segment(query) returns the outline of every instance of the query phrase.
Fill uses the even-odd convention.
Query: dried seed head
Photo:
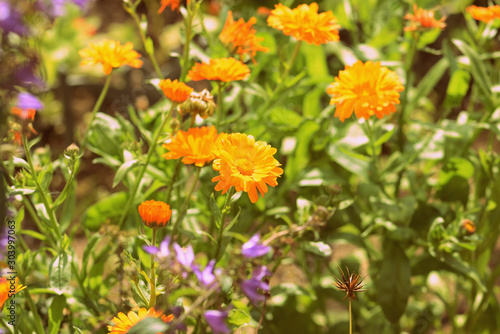
[[[345,292],[346,292],[346,296],[341,300],[343,300],[347,297],[350,301],[357,300],[355,293],[360,292],[366,291],[366,289],[363,289],[364,285],[363,284],[363,278],[358,274],[354,272],[350,273],[348,268],[346,266],[347,276],[340,267],[338,269],[340,273],[340,278],[334,276],[335,280],[334,284],[336,288]]]

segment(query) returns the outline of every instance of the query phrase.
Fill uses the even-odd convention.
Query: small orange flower
[[[223,194],[229,190],[231,186],[235,187],[236,191],[243,191],[247,192],[252,203],[255,203],[258,199],[257,189],[263,197],[268,190],[267,185],[274,187],[277,185],[277,178],[281,176],[284,171],[278,166],[282,165],[272,156],[278,151],[265,142],[259,141],[255,141],[254,137],[239,133],[234,133],[229,135],[221,141],[217,143],[215,153],[217,158],[213,164],[213,169],[219,171],[220,175],[213,178],[211,182],[218,182],[214,189],[217,191],[222,190]]]
[[[192,88],[181,82],[178,82],[176,78],[174,81],[168,79],[160,81],[159,86],[162,90],[166,97],[173,101],[177,103],[181,103],[187,100],[192,92],[193,92],[193,88]]]
[[[374,63],[369,61],[364,64],[360,61],[358,61],[351,66],[346,66],[345,70],[340,71],[334,82],[327,90],[328,94],[332,95],[330,104],[336,104],[335,117],[339,117],[342,122],[351,116],[353,110],[358,118],[362,117],[366,119],[373,115],[379,118],[396,111],[395,104],[399,104],[399,92],[404,89],[396,73],[385,67],[382,67],[379,62]]]
[[[231,47],[231,51],[234,51],[240,55],[241,60],[244,54],[248,54],[255,64],[255,56],[257,51],[268,52],[269,49],[258,44],[265,38],[260,38],[256,37],[256,30],[251,27],[256,23],[256,18],[252,17],[246,24],[242,18],[235,22],[231,11],[229,11],[224,27],[219,37],[224,44]]]
[[[13,285],[11,285],[11,281],[9,279],[8,281],[6,277],[0,277],[0,311],[2,310],[4,305],[8,298],[17,293],[25,289],[27,287],[20,284],[18,283],[19,279],[17,276]]]
[[[339,36],[338,29],[340,28],[335,17],[331,11],[318,14],[318,5],[315,3],[308,4],[303,4],[292,10],[280,3],[275,5],[275,9],[271,11],[271,15],[267,18],[268,25],[279,30],[282,30],[285,35],[292,36],[298,40],[303,40],[310,44],[320,45],[332,41],[339,41]]]
[[[148,310],[145,308],[141,308],[138,313],[131,311],[126,315],[122,312],[118,313],[118,316],[113,318],[114,326],[108,326],[109,334],[123,334],[128,333],[128,331],[140,321],[148,317],[160,318],[162,320],[166,323],[168,323],[173,320],[174,316],[172,314],[168,316],[164,315],[162,311],[156,311],[153,307]],[[160,332],[156,334],[161,334]]]
[[[269,8],[262,6],[261,6],[257,8],[257,14],[265,16],[267,16],[271,15],[272,10]]]
[[[181,161],[185,164],[194,164],[198,167],[201,167],[215,159],[214,150],[216,143],[226,136],[226,133],[217,134],[217,129],[213,126],[209,127],[205,127],[195,128],[191,128],[186,131],[179,130],[171,142],[162,146],[171,152],[163,154],[163,157],[168,160],[173,159],[177,159],[184,157]]]
[[[161,0],[161,6],[159,10],[158,9],[158,14],[162,13],[167,6],[169,6],[171,10],[172,11],[176,10],[179,11],[180,0]]]
[[[25,120],[29,120],[33,121],[36,113],[36,110],[31,108],[23,109],[16,107],[12,107],[11,109],[11,113]]]
[[[169,205],[161,201],[150,200],[141,203],[138,208],[139,213],[145,225],[151,228],[160,228],[166,226],[167,222],[170,220],[172,212]]]
[[[227,82],[241,80],[245,79],[250,73],[249,68],[242,62],[231,57],[229,58],[210,59],[209,64],[203,63],[196,63],[191,69],[188,74],[188,78],[193,81],[208,80],[217,80]]]
[[[80,65],[93,65],[101,63],[105,74],[110,74],[113,68],[117,68],[126,65],[136,68],[140,68],[142,66],[142,62],[139,58],[140,56],[137,52],[133,50],[133,44],[129,42],[122,46],[119,41],[108,40],[104,40],[97,43],[93,43],[88,47],[79,51],[80,56],[86,59],[83,59]]]
[[[467,7],[466,11],[475,19],[486,23],[491,21],[495,19],[496,18],[500,18],[500,8],[499,4],[494,6],[484,7],[471,6]]]
[[[475,223],[468,219],[464,219],[462,222],[462,226],[468,234],[473,234],[476,230],[476,228]]]
[[[434,10],[425,10],[414,5],[413,9],[415,14],[406,14],[404,18],[410,21],[410,25],[404,28],[405,31],[424,30],[434,28],[444,29],[446,26],[445,22],[445,17],[442,17],[439,21],[434,18],[435,14]]]

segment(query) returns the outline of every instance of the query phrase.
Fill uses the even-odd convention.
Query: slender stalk
[[[193,3],[196,1],[192,1],[186,5],[188,14],[184,21],[186,29],[185,40],[183,51],[183,57],[182,64],[181,73],[179,81],[183,82],[186,80],[187,72],[189,68],[189,58],[190,46],[192,30],[192,26],[193,20],[196,14],[196,4]]]
[[[217,81],[218,87],[218,94],[216,116],[216,122],[215,126],[218,131],[220,131],[220,125],[223,113],[223,86],[221,81]]]
[[[235,191],[235,190],[234,186],[231,186],[231,187],[227,193],[225,203],[222,210],[222,215],[220,223],[218,236],[217,241],[217,246],[215,254],[215,260],[218,261],[222,243],[224,226],[226,216],[230,209],[229,202]]]
[[[213,284],[210,289],[206,291],[203,295],[199,296],[190,306],[188,310],[183,313],[171,323],[169,323],[169,328],[174,328],[178,325],[182,323],[189,316],[190,316],[193,311],[206,300],[216,291],[220,288],[219,284]]]
[[[351,303],[351,299],[349,299],[349,333],[352,334],[352,312]]]
[[[155,255],[151,254],[151,275],[150,279],[151,291],[149,306],[149,308],[154,307],[156,302],[156,284],[155,269],[155,265],[154,256]],[[152,245],[156,247],[156,242],[157,228],[153,228],[152,241]]]
[[[265,317],[266,308],[268,299],[266,298],[264,301],[263,307],[260,319],[255,331],[256,334],[259,332],[260,327],[261,327]]]
[[[73,275],[76,277],[79,287],[83,294],[86,301],[93,311],[94,315],[98,316],[102,313],[101,312],[95,302],[95,299],[91,297],[85,286],[83,281],[73,261],[71,261],[71,267]]]
[[[23,291],[25,291],[25,296],[27,300],[29,306],[33,315],[34,320],[36,329],[37,329],[37,333],[41,334],[46,333],[44,329],[43,323],[31,297],[31,295],[28,290],[28,288],[27,288]]]
[[[154,151],[155,151],[158,140],[162,130],[167,123],[170,118],[172,114],[176,104],[172,102],[172,105],[168,114],[163,120],[160,125],[155,134],[149,147],[145,163],[139,173],[135,181],[135,183],[130,193],[126,204],[122,214],[118,223],[118,225],[120,228],[123,224],[126,218],[135,199],[139,186],[146,171]]]
[[[46,209],[48,217],[55,232],[56,233],[57,241],[61,241],[60,240],[62,236],[59,228],[59,224],[52,208],[51,207],[51,200],[47,196],[46,191],[42,187],[38,180],[38,176],[34,167],[26,136],[23,130],[22,136],[22,140],[25,153],[30,170],[32,176],[35,183],[36,188],[43,203]]]
[[[195,188],[198,181],[201,170],[201,167],[194,167],[196,168],[195,177],[186,197],[180,210],[177,218],[174,224],[172,231],[172,237],[174,237],[177,233],[178,235],[178,230],[180,223],[185,215],[190,198]]]
[[[171,183],[167,191],[166,198],[166,203],[170,203],[171,195],[174,185],[175,182],[178,176],[181,164],[181,160],[179,158],[176,163],[172,177]]]
[[[364,127],[365,133],[369,140],[371,147],[371,154],[374,177],[375,183],[379,186],[382,191],[387,198],[390,198],[389,194],[386,191],[383,183],[380,179],[380,166],[376,150],[374,132],[370,124],[369,120],[364,121]]]
[[[111,75],[108,75],[105,82],[104,86],[93,109],[91,113],[91,119],[86,132],[83,139],[80,150],[83,152],[85,151],[87,143],[88,143],[88,138],[90,131],[91,130],[97,113],[101,106],[108,91],[110,84],[111,79]]]

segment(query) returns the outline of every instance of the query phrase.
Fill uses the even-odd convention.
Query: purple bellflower
[[[241,288],[244,293],[250,300],[253,304],[264,301],[266,297],[262,292],[266,293],[270,291],[269,283],[262,281],[267,276],[271,276],[271,272],[267,268],[266,266],[260,266],[254,270],[251,278],[241,283]]]
[[[216,274],[219,274],[220,270],[216,271],[214,275],[214,269],[216,261],[215,260],[211,260],[201,272],[198,266],[199,265],[193,264],[192,268],[199,281],[206,287],[210,286],[214,283],[216,278]]]
[[[250,258],[258,257],[262,256],[266,254],[270,251],[270,247],[264,245],[260,243],[260,238],[259,234],[254,234],[242,247],[242,253],[245,257]]]
[[[144,245],[143,248],[147,253],[154,255],[158,258],[164,258],[168,257],[170,253],[169,249],[170,237],[168,236],[164,238],[164,240],[160,243],[160,247]]]
[[[11,5],[8,1],[0,0],[0,28],[3,34],[7,34],[11,32],[19,35],[23,35],[27,33],[27,29],[22,21],[22,17],[20,13],[14,8]]]
[[[222,311],[213,310],[209,310],[204,313],[205,318],[207,322],[211,328],[214,334],[224,333],[225,334],[231,333],[230,329],[228,327],[225,322],[228,316],[228,312]]]

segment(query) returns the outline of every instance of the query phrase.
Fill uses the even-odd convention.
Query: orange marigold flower
[[[142,62],[139,58],[140,56],[137,52],[133,50],[133,44],[129,42],[122,46],[119,41],[108,40],[104,40],[97,43],[93,43],[88,47],[79,51],[80,56],[86,59],[83,59],[80,65],[93,65],[101,63],[105,74],[110,74],[113,68],[117,68],[126,65],[136,68],[140,68],[142,66]]]
[[[215,159],[214,151],[216,143],[227,135],[224,133],[217,134],[216,126],[207,127],[191,128],[187,131],[179,130],[171,142],[163,145],[163,147],[170,151],[162,155],[166,160],[177,159],[184,157],[181,161],[185,164],[194,164],[198,167],[201,167]]]
[[[196,63],[191,69],[188,74],[188,78],[195,81],[206,80],[218,80],[226,82],[241,80],[245,79],[250,73],[249,68],[242,62],[234,58],[228,58],[210,59],[209,64],[203,63]]]
[[[247,23],[241,18],[237,21],[233,21],[233,16],[231,11],[229,11],[224,27],[219,37],[224,44],[231,47],[231,51],[233,51],[240,55],[241,60],[244,54],[248,54],[255,64],[255,56],[257,51],[268,52],[269,49],[258,44],[265,38],[259,38],[255,35],[257,31],[251,27],[257,22],[255,17],[252,17]]]
[[[166,97],[173,101],[177,103],[181,103],[187,100],[193,91],[193,89],[182,82],[178,82],[176,78],[174,81],[168,79],[159,81],[159,86],[162,90]]]
[[[271,15],[272,10],[269,8],[262,6],[261,6],[257,8],[257,14],[265,16],[267,16]]]
[[[16,107],[12,107],[11,109],[11,113],[25,120],[29,120],[33,121],[36,113],[36,110],[31,108],[23,109]]]
[[[331,11],[318,14],[318,5],[315,3],[308,4],[303,4],[292,10],[280,3],[275,5],[275,9],[271,11],[271,15],[267,18],[268,25],[279,30],[282,30],[285,35],[292,36],[298,40],[303,40],[310,44],[320,45],[332,41],[339,41],[339,34],[338,29],[340,28],[335,17]]]
[[[172,321],[174,317],[172,314],[168,316],[164,315],[162,311],[156,311],[153,307],[148,310],[145,308],[141,308],[138,313],[131,311],[126,315],[122,312],[118,313],[118,316],[113,318],[114,326],[108,326],[109,334],[123,334],[128,333],[128,331],[140,321],[148,317],[160,318],[162,320],[166,323]],[[160,332],[156,334],[161,334]]]
[[[213,164],[214,170],[219,171],[220,175],[213,178],[211,182],[218,182],[214,189],[217,191],[222,190],[223,194],[229,190],[231,186],[235,187],[236,191],[246,191],[252,203],[255,203],[258,199],[257,189],[263,197],[268,190],[267,185],[274,187],[277,185],[277,177],[281,177],[283,170],[278,166],[282,165],[272,156],[278,151],[266,143],[261,141],[255,141],[254,137],[245,134],[237,133],[230,134],[221,141],[217,143],[215,153],[217,158]]]
[[[473,234],[476,230],[476,228],[475,223],[468,219],[464,219],[462,222],[462,226],[463,228],[467,233],[468,234]]]
[[[161,6],[159,10],[158,9],[158,14],[162,13],[167,6],[169,6],[172,11],[176,10],[179,11],[180,0],[161,0]]]
[[[166,226],[167,222],[170,220],[172,212],[169,205],[161,201],[150,200],[141,203],[138,208],[139,213],[145,225],[151,228],[160,228]]]
[[[484,7],[471,6],[467,7],[466,11],[475,19],[481,21],[486,22],[486,23],[491,21],[495,19],[496,18],[500,18],[500,8],[499,4],[494,6]]]
[[[405,31],[413,31],[421,29],[426,30],[424,29],[438,28],[442,30],[446,27],[445,21],[445,17],[442,17],[439,21],[434,18],[435,14],[435,10],[425,10],[414,5],[413,8],[415,14],[407,14],[403,17],[410,21],[410,25],[404,28]]]
[[[0,311],[1,311],[5,303],[10,296],[8,295],[11,294],[12,296],[11,291],[14,291],[13,295],[25,289],[27,287],[20,284],[19,283],[19,278],[17,277],[15,278],[15,282],[12,282],[5,277],[0,277]]]
[[[396,73],[385,67],[382,67],[379,62],[374,63],[369,61],[364,64],[360,61],[358,61],[351,66],[346,66],[345,70],[339,72],[335,80],[327,90],[328,94],[332,95],[330,104],[336,104],[335,117],[339,117],[342,122],[351,116],[353,110],[358,118],[362,117],[366,119],[373,115],[379,118],[396,111],[395,104],[399,104],[399,92],[404,89]]]

